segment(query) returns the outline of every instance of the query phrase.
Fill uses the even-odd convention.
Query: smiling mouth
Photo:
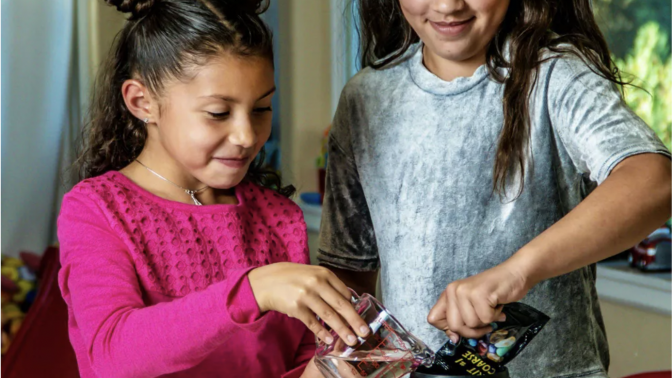
[[[446,22],[441,22],[429,21],[432,27],[440,34],[453,37],[459,35],[470,27],[475,19],[475,15],[465,20]]]
[[[231,168],[242,168],[246,165],[249,160],[249,158],[215,158],[213,159]]]
[[[433,22],[435,23],[442,26],[456,26],[470,22],[470,21],[476,17],[473,16],[464,20],[459,21],[443,22]]]

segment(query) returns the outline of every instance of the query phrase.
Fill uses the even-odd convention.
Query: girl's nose
[[[464,8],[464,0],[432,0],[432,9],[438,13],[445,14],[453,13],[453,12],[461,10]]]
[[[237,145],[244,148],[251,148],[255,146],[257,142],[257,137],[254,131],[253,124],[248,116],[244,116],[235,122],[231,131],[229,135],[229,141],[233,144]]]

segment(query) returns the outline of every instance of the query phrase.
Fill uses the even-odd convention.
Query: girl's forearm
[[[654,154],[642,154],[625,159],[612,172],[608,178],[574,209],[559,221],[525,246],[504,263],[525,277],[530,287],[543,280],[564,274],[614,255],[634,245],[670,218],[671,196],[671,188],[670,159],[662,155]]]

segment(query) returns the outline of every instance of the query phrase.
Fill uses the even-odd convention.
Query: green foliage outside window
[[[593,3],[597,20],[608,42],[617,66],[622,73],[624,79],[641,88],[625,86],[625,101],[657,134],[669,149],[672,148],[672,58],[670,51],[670,0],[650,0],[595,0]]]

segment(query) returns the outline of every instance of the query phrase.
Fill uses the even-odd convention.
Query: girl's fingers
[[[506,314],[502,312],[504,305],[498,305],[495,309],[495,318],[497,322],[502,322],[506,321]]]
[[[491,322],[482,323],[477,314],[477,313],[467,295],[461,294],[463,295],[458,294],[457,296],[458,306],[462,319],[465,325],[470,328],[474,328],[483,327]]]
[[[326,305],[330,306],[332,310],[339,314],[358,335],[362,337],[366,336],[369,331],[369,327],[355,310],[350,302],[343,298],[335,288],[328,286],[319,292]]]
[[[455,344],[459,341],[460,337],[458,334],[450,330],[445,330],[446,335],[448,336],[451,341]]]
[[[328,344],[330,344],[333,342],[333,338],[330,333],[330,332],[325,329],[316,318],[314,313],[307,308],[303,308],[298,310],[297,314],[293,316],[305,324],[308,329],[316,335],[319,339]]]
[[[337,355],[342,353],[346,351],[349,347],[342,339],[338,338],[333,345],[333,354]]]
[[[327,279],[329,283],[335,290],[339,292],[341,296],[349,302],[352,296],[351,290],[331,271],[327,270]]]
[[[431,324],[436,328],[440,330],[445,331],[449,330],[449,325],[444,315],[444,318],[434,323],[429,323]]]
[[[357,341],[357,338],[350,328],[334,309],[326,303],[322,298],[310,295],[306,297],[304,301],[305,305],[324,322],[329,325],[330,328],[337,333],[342,340],[351,346],[355,345]]]
[[[474,328],[470,328],[465,326],[465,327],[458,331],[457,331],[462,337],[469,338],[477,339],[493,331],[493,327],[489,326]]]
[[[450,286],[446,291],[446,293],[448,326],[451,332],[458,334],[462,337],[471,338],[479,338],[492,331],[492,327],[488,325],[473,328],[466,325],[463,319],[458,305],[459,301],[456,297],[455,289]],[[460,339],[451,337],[451,340],[456,344]]]
[[[446,305],[445,295],[441,294],[437,302],[434,306],[430,311],[427,318],[428,323],[437,328],[444,331],[448,329],[448,323],[446,313],[447,308]]]
[[[446,316],[448,324],[448,328],[454,333],[460,333],[460,330],[464,328],[464,323],[461,316],[460,312],[458,308],[458,304],[454,294],[454,289],[449,286],[445,293],[447,307]],[[451,337],[451,340],[455,343],[459,342],[459,337]]]
[[[480,298],[472,299],[471,302],[479,320],[481,326],[497,321],[501,312],[502,306],[498,306],[493,308],[486,299]]]

